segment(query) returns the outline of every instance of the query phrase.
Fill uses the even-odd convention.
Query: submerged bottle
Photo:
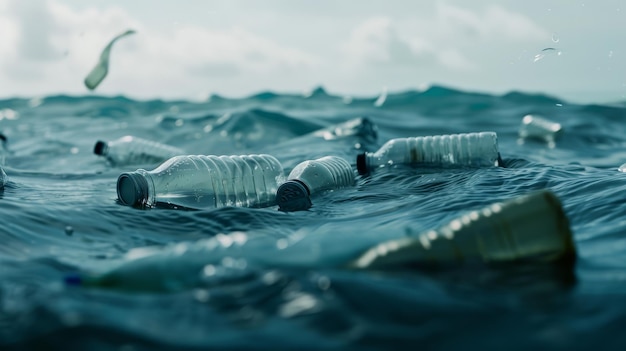
[[[124,173],[119,176],[117,184],[117,192],[120,203],[140,208],[153,207],[158,205],[177,206],[194,209],[213,208],[229,206],[248,207],[261,207],[274,205],[278,184],[284,180],[283,168],[277,159],[269,155],[223,156],[190,155],[173,157],[152,171],[140,169],[134,172]]]
[[[383,268],[406,265],[427,267],[439,264],[459,263],[465,261],[477,261],[487,263],[493,263],[520,260],[531,260],[545,262],[560,261],[573,262],[576,254],[572,235],[567,218],[559,200],[552,192],[544,190],[489,206],[479,211],[473,211],[454,220],[439,229],[426,232],[416,237],[408,237],[382,243],[368,250],[350,265],[354,268]]]
[[[106,157],[112,164],[117,166],[137,164],[137,165],[146,164],[154,164],[162,162],[174,156],[181,155],[185,155],[184,151],[178,148],[160,143],[132,136],[125,136],[116,140],[107,142],[103,141],[97,141],[94,147],[94,154]]]
[[[479,167],[496,166],[501,163],[498,147],[496,132],[482,132],[478,133],[471,133],[391,139],[387,142],[376,152],[359,154],[356,161],[359,174],[368,174],[371,170],[393,164],[443,166],[466,166]]]
[[[326,190],[337,189],[349,186],[354,185],[354,173],[351,166],[345,159],[335,156],[327,156],[318,159],[305,161],[297,165],[290,173],[287,178],[287,181],[279,186],[276,197],[280,210],[287,211],[293,211],[306,210],[312,205],[310,197],[315,194]]]

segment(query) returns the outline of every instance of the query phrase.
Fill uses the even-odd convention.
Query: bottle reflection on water
[[[475,261],[487,263],[507,262],[519,260],[527,260],[545,262],[551,262],[563,260],[570,261],[575,257],[575,249],[572,235],[567,218],[559,200],[552,192],[544,190],[485,207],[481,210],[469,212],[437,230],[428,231],[416,237],[408,237],[390,241],[377,245],[366,252],[351,265],[356,268],[383,268],[408,265],[426,267],[441,264],[450,264]]]
[[[175,156],[152,171],[140,169],[134,172],[124,173],[119,176],[117,184],[118,199],[122,204],[142,208],[154,207],[158,205],[196,209],[214,208],[227,206],[250,207],[262,207],[274,205],[278,184],[284,181],[283,168],[276,158],[269,155],[219,156],[189,155],[191,156]]]

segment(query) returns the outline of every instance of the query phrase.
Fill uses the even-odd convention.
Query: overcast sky
[[[122,39],[113,46],[109,75],[94,93],[106,95],[121,94],[136,98],[201,99],[213,93],[231,97],[239,97],[266,90],[300,93],[322,84],[330,93],[357,96],[376,95],[385,87],[390,91],[422,89],[430,84],[441,84],[466,90],[499,93],[514,90],[549,93],[574,101],[626,101],[626,2],[613,0],[579,1],[572,0],[430,1],[402,0],[186,0],[170,1],[148,0],[0,0],[0,97],[35,96],[64,93],[75,95],[89,94],[82,81],[96,63],[102,50],[113,37],[129,29],[135,29],[137,33]],[[546,49],[544,57],[536,61],[536,56]]]

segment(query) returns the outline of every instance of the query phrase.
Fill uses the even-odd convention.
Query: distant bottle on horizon
[[[119,176],[117,183],[118,199],[122,204],[140,208],[147,208],[163,205],[170,207],[181,207],[191,209],[204,209],[230,206],[245,207],[263,207],[275,205],[275,198],[278,185],[284,181],[283,168],[277,159],[270,155],[220,156],[189,155],[173,157],[152,171],[140,169],[134,172],[124,173]]]
[[[427,268],[438,265],[458,264],[464,262],[496,263],[523,260],[538,262],[555,262],[574,263],[576,256],[574,242],[568,220],[558,198],[548,189],[521,196],[502,202],[495,203],[480,210],[472,211],[435,230],[425,232],[415,237],[406,237],[382,243],[368,250],[349,265],[353,268],[364,269],[380,269],[406,266]]]
[[[94,154],[105,157],[110,163],[116,166],[131,165],[156,164],[164,161],[172,157],[187,154],[181,149],[168,145],[132,136],[125,136],[112,141],[97,141],[94,147]]]
[[[323,191],[338,189],[354,185],[355,179],[355,175],[350,163],[341,157],[333,156],[328,156],[313,160],[307,160],[297,165],[289,174],[286,182],[280,185],[277,191],[277,203],[281,211],[295,211],[306,210],[312,206],[311,197],[312,196]]]
[[[522,139],[532,139],[544,141],[552,144],[562,135],[562,128],[561,124],[549,120],[537,115],[528,114],[523,117],[519,132],[519,137]]]
[[[435,167],[465,166],[470,167],[491,167],[501,165],[501,161],[497,141],[497,136],[495,132],[480,132],[446,135],[402,138],[392,139],[387,142],[377,151],[373,153],[363,153],[358,155],[356,161],[357,169],[360,174],[364,175],[377,168],[399,164],[408,165],[421,165]]]

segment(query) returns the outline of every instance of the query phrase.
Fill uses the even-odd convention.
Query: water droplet
[[[65,227],[65,234],[69,236],[73,235],[74,229],[73,227],[68,225],[68,226]]]
[[[214,275],[216,272],[216,268],[214,265],[208,264],[210,265],[206,265],[203,269],[203,274],[205,277],[209,277]]]
[[[552,36],[552,40],[554,43],[558,43],[560,40],[560,39],[557,33],[553,33]]]
[[[177,119],[175,123],[176,126],[179,127],[183,125],[184,124],[184,120],[182,119]]]
[[[283,238],[278,240],[277,239],[276,245],[278,249],[283,249],[287,248],[288,244],[288,240]]]

